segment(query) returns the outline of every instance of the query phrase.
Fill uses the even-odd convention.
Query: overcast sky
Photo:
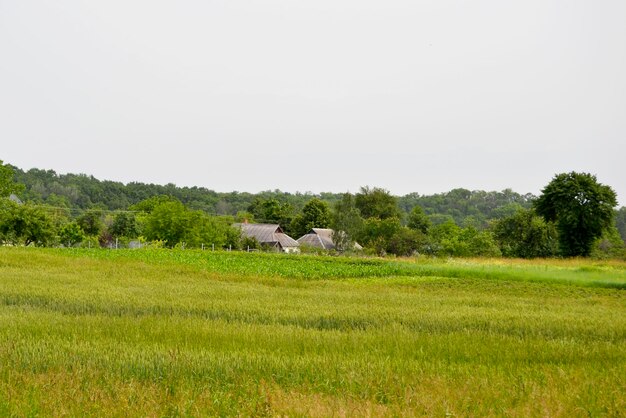
[[[620,203],[626,206],[626,0],[594,0],[454,1],[384,0],[143,1],[135,0],[0,0],[0,159],[24,169],[33,167],[93,175],[100,179],[203,186],[219,191],[257,191],[278,188],[289,192],[356,191],[363,185],[384,187],[396,194],[445,192],[457,187],[539,193],[557,172],[588,171],[616,190]]]

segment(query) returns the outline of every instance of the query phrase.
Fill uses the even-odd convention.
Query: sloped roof
[[[313,228],[310,233],[303,236],[297,240],[301,245],[307,245],[319,248],[326,249],[334,249],[335,247],[334,243],[332,239],[333,229]]]
[[[297,240],[301,245],[307,245],[319,248],[326,249],[336,249],[333,239],[334,230],[327,228],[313,228],[310,232]],[[362,250],[363,248],[361,245],[354,241],[353,246],[353,250]]]
[[[298,247],[299,243],[295,240],[284,233],[278,224],[259,224],[237,223],[232,226],[240,229],[246,236],[253,237],[261,244],[280,244],[282,248],[289,247]]]
[[[290,247],[298,247],[300,244],[295,240],[291,237],[286,234],[282,233],[275,233],[274,236],[276,240],[283,248]]]

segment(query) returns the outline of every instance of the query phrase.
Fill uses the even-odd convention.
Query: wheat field
[[[579,416],[625,416],[626,406],[626,263],[582,260],[507,260],[367,259],[317,256],[170,250],[130,250],[48,249],[0,247],[0,416]]]

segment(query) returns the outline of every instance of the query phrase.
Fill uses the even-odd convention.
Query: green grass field
[[[577,260],[387,260],[168,250],[74,250],[0,247],[0,416],[526,416],[626,416],[626,263]]]

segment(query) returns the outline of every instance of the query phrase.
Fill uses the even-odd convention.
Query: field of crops
[[[0,247],[0,416],[284,416],[626,416],[626,263],[577,260],[387,260],[227,252],[152,250],[79,250]]]

